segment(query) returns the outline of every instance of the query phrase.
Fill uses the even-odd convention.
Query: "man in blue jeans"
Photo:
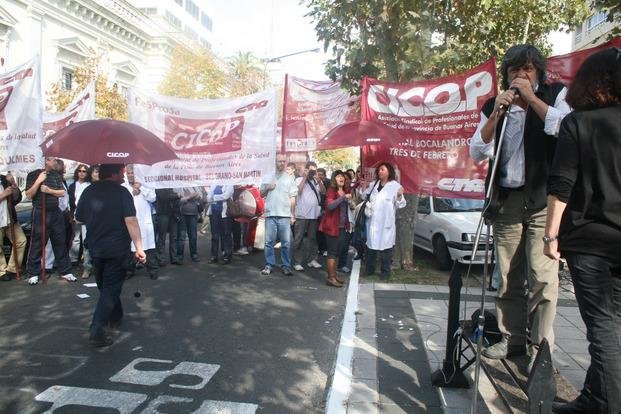
[[[113,341],[106,333],[106,328],[119,327],[123,316],[123,310],[120,297],[126,272],[137,260],[146,263],[146,255],[143,249],[140,229],[132,196],[122,184],[124,180],[125,168],[124,164],[101,164],[100,169],[100,180],[85,189],[78,203],[75,216],[77,221],[86,225],[87,229],[86,244],[92,256],[93,271],[100,294],[90,328],[90,341],[96,347],[110,346]],[[133,259],[130,247],[132,240],[135,247],[135,259]]]
[[[280,240],[281,248],[282,272],[287,276],[292,276],[291,250],[291,227],[295,222],[295,200],[297,193],[294,174],[295,164],[291,163],[287,166],[285,154],[277,154],[275,181],[261,187],[261,194],[266,198],[265,209],[265,246],[264,251],[266,264],[260,274],[267,275],[271,274],[276,261],[274,250],[274,246],[277,240]]]

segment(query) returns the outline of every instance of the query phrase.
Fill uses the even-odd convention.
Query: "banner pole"
[[[42,232],[41,241],[42,245],[41,262],[41,268],[42,284],[46,284],[46,206],[45,208],[46,202],[46,197],[45,193],[41,192],[42,200],[41,198],[42,204],[41,208],[42,214]]]
[[[285,140],[286,134],[286,127],[287,123],[286,120],[287,114],[286,110],[287,106],[287,100],[289,88],[288,85],[288,74],[285,74],[284,88],[283,97],[282,118],[281,123],[282,123],[281,130],[281,153],[286,153],[286,144]]]

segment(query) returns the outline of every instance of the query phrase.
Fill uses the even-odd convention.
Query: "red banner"
[[[382,161],[390,162],[397,169],[400,182],[407,193],[428,193],[443,197],[464,198],[483,198],[487,163],[475,164],[469,155],[470,138],[478,126],[481,106],[487,99],[496,95],[497,87],[495,61],[492,59],[471,70],[454,76],[404,84],[385,82],[369,78],[363,78],[362,119],[379,122],[398,131],[401,137],[400,142],[392,142],[390,146],[363,146],[364,164],[368,174]]]
[[[344,123],[361,119],[357,111],[359,97],[354,97],[341,88],[340,82],[326,81],[311,81],[287,75],[285,81],[285,90],[283,108],[282,139],[282,152],[310,151],[336,148],[332,145],[322,145],[319,141],[333,128]]]
[[[592,54],[609,47],[621,47],[621,37],[618,37],[608,42],[592,48],[581,50],[567,54],[549,58],[547,65],[547,82],[561,82],[567,86],[570,84],[578,69],[586,59]]]

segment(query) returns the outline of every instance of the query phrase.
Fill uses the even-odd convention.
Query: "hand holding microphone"
[[[520,95],[520,90],[516,87],[511,87],[501,94],[497,96],[493,113],[497,118],[504,114],[505,112],[513,103]]]

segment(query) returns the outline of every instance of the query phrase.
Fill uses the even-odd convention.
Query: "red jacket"
[[[339,198],[337,190],[331,187],[327,191],[323,215],[318,229],[325,234],[332,237],[338,237],[339,233],[340,206],[330,211],[327,206],[330,203]],[[348,215],[346,214],[345,228],[349,229],[350,224],[348,220]],[[349,187],[344,190],[346,194],[350,193]]]

